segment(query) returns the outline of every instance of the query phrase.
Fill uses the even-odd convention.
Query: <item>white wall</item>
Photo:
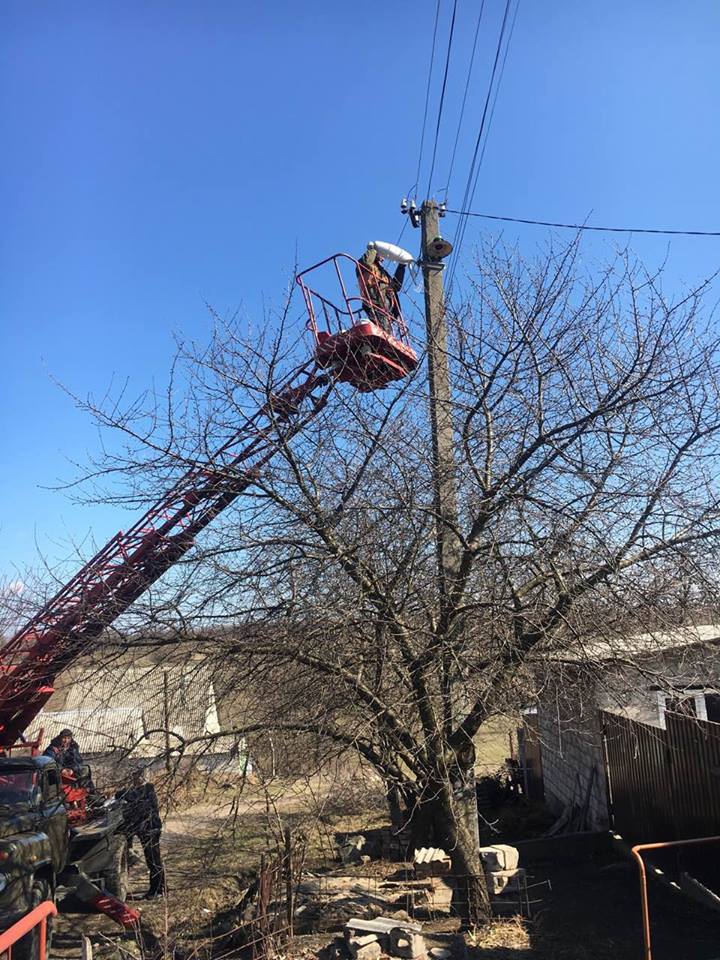
[[[598,709],[591,689],[568,672],[559,672],[544,688],[538,710],[539,735],[541,744],[543,781],[546,802],[552,811],[559,815],[570,805],[582,810],[587,802],[585,829],[606,829],[609,825],[605,772]]]

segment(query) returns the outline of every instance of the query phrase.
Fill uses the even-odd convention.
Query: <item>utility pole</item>
[[[452,397],[448,351],[448,333],[443,278],[444,260],[452,250],[452,245],[440,236],[439,218],[445,210],[432,200],[425,200],[419,213],[410,209],[411,222],[421,225],[421,266],[423,271],[429,390],[429,404],[433,459],[433,477],[439,593],[439,629],[445,645],[441,653],[441,666],[445,714],[443,721],[447,735],[453,730],[456,721],[451,679],[453,663],[450,651],[453,629],[450,621],[452,614],[452,594],[460,572],[462,545],[457,532],[459,528],[457,480]],[[467,834],[479,847],[479,829],[474,770],[474,746],[469,742],[458,752],[454,782],[454,797]]]
[[[442,617],[459,572],[461,553],[461,545],[456,533],[458,521],[457,486],[450,379],[447,347],[448,339],[443,281],[444,257],[453,249],[446,241],[440,242],[439,209],[435,201],[427,200],[422,205],[420,216],[422,235],[421,265],[423,270],[429,388],[429,396],[433,457],[434,500],[436,517],[436,541],[440,590],[440,608]]]

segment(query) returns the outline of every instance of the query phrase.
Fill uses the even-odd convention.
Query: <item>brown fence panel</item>
[[[704,721],[677,713],[668,712],[666,716],[667,738],[672,770],[672,808],[678,839],[715,835],[720,832],[720,724]]]
[[[603,711],[601,715],[613,823],[615,830],[625,837],[636,842],[647,842],[657,840],[671,840],[676,838],[672,805],[672,778],[666,731],[658,728]]]
[[[720,725],[677,713],[666,712],[666,730],[601,711],[613,827],[626,838],[635,842],[648,842],[716,835],[720,833]]]

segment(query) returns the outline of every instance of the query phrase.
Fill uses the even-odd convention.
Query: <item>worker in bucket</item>
[[[399,263],[393,276],[383,267],[383,257],[374,246],[371,242],[359,260],[356,272],[364,309],[371,321],[382,328],[387,333],[391,333],[391,322],[398,319],[400,315],[400,307],[398,295],[403,285],[405,273],[405,263]]]
[[[124,801],[123,815],[124,825],[123,830],[127,840],[130,853],[133,840],[136,835],[142,846],[149,874],[149,889],[142,899],[153,899],[162,896],[166,891],[165,873],[160,850],[160,840],[162,825],[156,791],[152,783],[148,780],[146,767],[138,766],[132,772],[131,785],[117,792],[116,797]]]

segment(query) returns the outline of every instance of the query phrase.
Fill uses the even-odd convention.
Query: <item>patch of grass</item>
[[[520,916],[504,920],[498,920],[465,934],[466,951],[467,957],[479,960],[519,960],[526,955],[530,955],[532,948],[530,939],[525,921]]]

